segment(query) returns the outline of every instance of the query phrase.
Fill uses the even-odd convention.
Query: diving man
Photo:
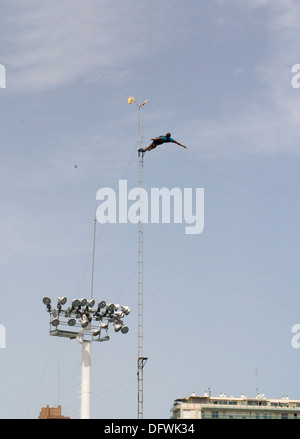
[[[139,152],[143,152],[150,151],[160,145],[164,143],[174,143],[187,149],[188,148],[175,140],[171,138],[171,134],[169,133],[168,133],[164,136],[160,136],[150,140],[152,140],[152,143],[146,148],[145,149],[141,148],[137,151]]]

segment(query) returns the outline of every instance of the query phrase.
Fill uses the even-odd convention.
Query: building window
[[[265,418],[263,419],[272,419],[272,414],[270,413],[264,413],[263,417]]]
[[[183,418],[185,418],[186,419],[191,417],[191,413],[190,410],[183,410]]]
[[[215,419],[219,417],[219,412],[217,411],[212,411],[212,418],[213,418]]]
[[[288,414],[286,413],[282,413],[281,415],[281,419],[288,419]]]

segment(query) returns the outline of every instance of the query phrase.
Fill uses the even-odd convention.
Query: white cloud
[[[70,83],[79,78],[86,80],[93,78],[102,78],[114,74],[120,74],[120,68],[134,60],[147,55],[153,51],[159,51],[167,42],[163,35],[172,29],[172,18],[185,11],[180,7],[181,12],[176,8],[167,8],[174,3],[167,0],[163,6],[156,0],[150,3],[146,1],[137,2],[132,0],[120,1],[96,0],[71,0],[44,2],[33,0],[28,0],[25,5],[17,0],[13,0],[9,3],[10,15],[6,14],[3,20],[7,31],[5,39],[6,49],[4,60],[10,71],[9,76],[10,88],[14,90],[38,90],[51,88]],[[173,33],[171,39],[180,38],[180,34]],[[164,20],[164,14],[168,10],[168,20]],[[159,5],[159,14],[155,14]]]
[[[12,50],[8,57],[8,63],[11,69],[11,74],[10,78],[11,88],[32,89],[43,89],[61,85],[73,81],[80,76],[87,74],[90,70],[98,66],[106,67],[113,64],[113,57],[109,50],[113,51],[110,46],[113,30],[111,12],[107,6],[107,2],[96,2],[90,0],[86,2],[72,1],[61,2],[57,0],[42,3],[32,0],[26,3],[26,7],[19,7],[14,16],[10,21],[10,31],[8,35],[8,41]]]
[[[199,132],[200,144],[199,152],[208,158],[239,157],[244,154],[299,154],[300,150],[300,109],[299,105],[300,89],[294,89],[291,85],[292,74],[291,69],[293,65],[300,62],[300,30],[299,26],[300,18],[300,3],[294,0],[282,1],[254,0],[248,0],[241,2],[237,0],[230,0],[230,4],[245,10],[247,14],[252,14],[253,9],[265,6],[266,19],[265,24],[268,38],[260,43],[267,45],[267,56],[253,67],[257,82],[256,87],[260,90],[255,103],[245,102],[243,111],[238,114],[234,111],[231,117],[230,112],[222,119],[208,121],[203,119],[191,121],[186,134],[190,132]],[[237,75],[243,72],[240,66],[233,74]]]
[[[253,106],[252,108],[231,120],[227,121],[205,120],[194,120],[186,127],[186,131],[181,135],[186,139],[185,143],[191,146],[190,149],[192,154],[209,160],[247,157],[247,155],[262,155],[294,154],[300,152],[299,143],[299,125],[291,123],[289,116],[279,115],[272,112],[264,111],[258,106]],[[195,138],[190,136],[190,132],[197,132],[197,142],[195,146]]]
[[[235,4],[240,7],[250,9],[254,9],[266,6],[273,2],[274,4],[274,1],[272,0],[243,0],[243,2],[242,2],[239,0],[229,0],[229,3]],[[222,2],[222,5],[226,5],[225,4],[224,2],[227,0],[218,0]]]
[[[300,35],[299,20],[300,22],[300,4],[295,0],[276,1],[262,0],[246,0],[243,2],[232,0],[231,3],[234,3],[241,8],[256,8],[262,6],[267,6],[267,12],[265,25],[267,30],[267,36],[268,40],[264,42],[268,45],[267,55],[254,69],[258,79],[269,91],[270,97],[275,107],[281,110],[288,110],[293,116],[296,102],[295,94],[291,86],[291,81],[292,77],[291,70],[292,66],[300,61],[300,51],[299,47]]]
[[[177,1],[166,0],[163,4],[158,0],[137,2],[132,0],[125,1],[87,0],[83,3],[77,0],[42,2],[35,0],[28,0],[25,5],[16,0],[12,0],[9,4],[13,6],[10,17],[6,16],[6,22],[9,26],[6,39],[7,47],[4,62],[8,68],[10,90],[45,90],[82,80],[86,81],[99,80],[110,75],[118,77],[131,68],[130,64],[159,51],[164,47],[173,45],[184,36],[179,27],[183,21],[187,26],[187,20],[179,19],[185,8]],[[263,92],[259,94],[256,103],[245,102],[243,112],[208,122],[202,119],[185,122],[192,130],[200,131],[203,139],[203,147],[212,157],[223,152],[234,154],[238,151],[253,153],[289,151],[298,152],[299,100],[300,90],[296,90],[291,87],[291,68],[293,64],[300,62],[300,51],[298,47],[300,32],[298,25],[300,18],[300,5],[294,0],[279,1],[261,0],[230,0],[215,2],[221,7],[228,5],[244,10],[247,18],[257,9],[263,8],[268,40],[261,41],[261,45],[267,45],[267,56],[253,67],[257,80],[257,89]],[[242,77],[245,67],[239,60],[233,67],[233,78]],[[222,26],[228,18],[216,18]],[[163,38],[167,33],[169,38]]]

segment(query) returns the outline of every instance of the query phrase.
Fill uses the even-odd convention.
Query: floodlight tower
[[[129,329],[124,325],[123,316],[130,314],[130,307],[112,303],[108,304],[103,300],[99,302],[95,308],[95,300],[79,299],[74,299],[69,307],[64,309],[61,307],[67,303],[67,297],[59,297],[56,308],[52,309],[50,297],[44,297],[43,301],[50,316],[50,329],[49,334],[52,336],[64,337],[77,340],[82,346],[82,370],[81,393],[81,419],[90,419],[91,410],[91,341],[103,342],[109,340],[108,332],[109,324],[113,324],[115,332],[128,333]],[[101,336],[101,331],[105,331],[105,334]]]
[[[148,358],[143,356],[143,276],[143,261],[144,257],[143,242],[143,207],[142,202],[143,198],[141,193],[143,189],[143,164],[144,152],[140,151],[143,145],[143,108],[148,100],[147,98],[142,104],[138,104],[132,96],[128,100],[128,104],[136,103],[138,110],[138,140],[137,144],[138,148],[138,176],[139,198],[139,211],[138,234],[138,349],[137,370],[138,392],[138,419],[143,419],[143,369]]]

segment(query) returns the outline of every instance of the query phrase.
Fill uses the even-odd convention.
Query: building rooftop
[[[278,405],[283,406],[287,406],[300,407],[300,399],[291,399],[287,396],[283,396],[280,398],[268,398],[263,394],[259,394],[254,397],[248,397],[242,394],[238,397],[232,395],[228,396],[224,393],[220,393],[219,396],[212,396],[206,392],[201,396],[197,396],[194,392],[192,394],[186,397],[177,399],[174,402],[174,406],[181,403],[194,404],[222,404],[251,405],[270,405],[274,406]]]
[[[257,419],[261,418],[270,419],[286,419],[295,418],[300,419],[300,399],[291,399],[287,396],[279,398],[268,398],[263,394],[259,394],[254,397],[248,397],[242,394],[238,397],[232,396],[227,396],[224,392],[217,396],[213,396],[209,393],[205,392],[202,396],[198,396],[194,393],[186,397],[182,398],[176,399],[171,410],[171,417],[175,419],[190,418],[221,418],[226,419],[230,418],[239,419]]]

